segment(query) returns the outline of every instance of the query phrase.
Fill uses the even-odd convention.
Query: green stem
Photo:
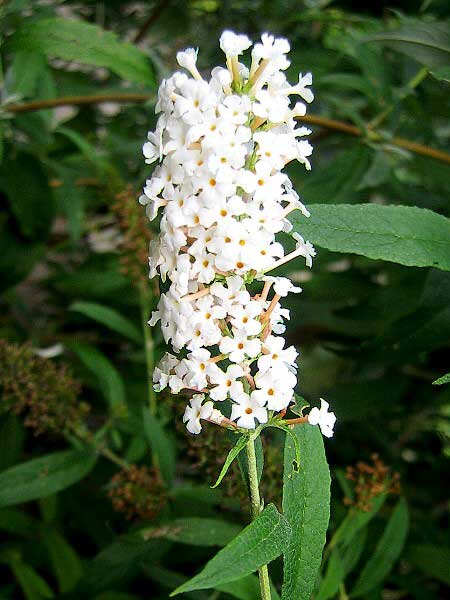
[[[247,444],[246,448],[248,465],[249,482],[252,520],[255,520],[259,515],[261,511],[261,501],[260,497],[255,446],[253,436]],[[271,600],[271,595],[269,578],[267,565],[263,565],[258,571],[261,591],[261,600]]]
[[[156,415],[157,409],[156,395],[153,386],[154,355],[153,351],[154,347],[153,339],[151,329],[147,322],[149,317],[150,303],[149,295],[144,283],[139,286],[142,324],[144,339],[144,346],[146,362],[147,379],[149,406],[150,412],[153,416]]]

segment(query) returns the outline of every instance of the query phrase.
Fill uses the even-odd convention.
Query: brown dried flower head
[[[371,464],[360,461],[354,466],[348,466],[346,470],[346,479],[350,481],[354,482],[354,490],[355,500],[348,497],[344,498],[344,504],[350,506],[354,506],[358,509],[366,512],[370,511],[372,507],[372,502],[375,497],[384,493],[391,494],[399,494],[401,490],[399,473],[392,471],[380,458],[377,453],[371,455]]]
[[[72,376],[66,366],[38,356],[33,351],[29,344],[17,345],[0,339],[0,413],[11,413],[23,416],[25,426],[32,428],[36,435],[46,432],[60,432],[76,429],[81,425],[89,410],[89,406],[78,400],[80,385]]]
[[[131,465],[129,469],[124,469],[115,474],[109,483],[108,495],[111,500],[113,508],[116,512],[123,513],[127,519],[151,520],[159,514],[166,504],[167,500],[166,488],[162,480],[158,469],[145,466]]]
[[[122,255],[120,259],[122,272],[135,284],[148,281],[148,260],[149,244],[151,237],[151,232],[148,220],[136,201],[137,195],[130,185],[125,190],[119,193],[116,197],[116,201],[113,206],[123,238],[122,245]]]

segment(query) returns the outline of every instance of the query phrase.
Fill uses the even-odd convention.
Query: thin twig
[[[88,105],[112,102],[123,103],[138,103],[145,102],[153,98],[154,94],[122,93],[64,97],[28,102],[20,104],[3,105],[2,110],[16,114],[70,105]],[[376,141],[380,139],[376,133],[370,130],[366,132],[351,124],[317,115],[308,115],[298,118],[303,123],[341,132],[356,137],[363,137],[371,133]],[[403,148],[417,154],[431,158],[450,165],[450,153],[428,146],[424,145],[399,137],[394,137],[388,140],[390,144]]]

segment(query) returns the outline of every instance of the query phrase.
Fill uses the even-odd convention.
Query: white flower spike
[[[305,218],[310,217],[283,168],[294,159],[309,170],[312,147],[305,137],[311,133],[305,126],[298,126],[294,117],[304,115],[313,98],[311,74],[299,75],[297,84],[290,86],[283,71],[290,65],[287,55],[290,49],[288,41],[266,33],[252,49],[250,70],[238,58],[253,44],[246,35],[224,30],[219,44],[226,56],[226,67],[213,67],[209,80],[203,79],[197,68],[197,49],[189,48],[176,54],[178,63],[186,72],[176,72],[160,85],[156,110],[159,116],[154,133],[150,132],[143,148],[145,163],[157,163],[139,199],[150,220],[160,218],[160,234],[150,245],[150,277],[158,276],[167,285],[149,322],[152,327],[159,321],[165,342],[173,347],[173,354],[166,353],[153,372],[154,389],[159,392],[168,388],[174,395],[182,392],[192,396],[182,417],[190,434],[200,434],[203,419],[222,426],[251,430],[272,419],[281,418],[294,397],[298,354],[293,346],[286,346],[282,335],[290,312],[279,304],[287,294],[302,292],[289,279],[265,274],[295,258],[303,257],[309,268],[315,255],[314,247],[297,232],[291,233],[297,248],[286,256],[277,234],[291,232],[293,228],[287,216],[296,209]],[[331,436],[335,418],[323,400],[321,409],[311,409],[308,422],[319,425],[324,435]],[[260,287],[252,297],[247,287],[251,282]]]

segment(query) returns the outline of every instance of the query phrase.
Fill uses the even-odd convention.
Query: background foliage
[[[194,440],[180,426],[181,405],[169,397],[155,397],[148,385],[148,373],[163,350],[160,335],[144,326],[158,293],[146,278],[146,247],[152,234],[135,200],[148,173],[141,157],[141,145],[155,121],[153,110],[158,80],[175,68],[175,50],[199,45],[201,68],[222,62],[216,39],[225,26],[256,36],[266,30],[289,37],[293,50],[292,73],[313,71],[316,100],[311,122],[315,147],[312,173],[292,167],[290,174],[312,214],[305,236],[317,244],[318,255],[313,272],[300,269],[293,274],[305,291],[291,300],[290,341],[301,348],[300,393],[309,401],[327,397],[338,417],[337,432],[326,447],[332,474],[332,517],[321,572],[312,597],[320,600],[333,597],[443,599],[449,582],[448,492],[444,484],[450,455],[450,386],[431,384],[449,371],[450,308],[449,191],[449,5],[443,0],[368,3],[330,0],[110,2],[8,0],[1,3],[0,204],[1,343],[0,348],[0,598],[94,597],[100,599],[164,598],[196,572],[247,523],[245,488],[235,463],[219,488],[211,489],[233,441],[210,429]],[[264,438],[265,468],[262,484],[264,498],[281,509],[282,433]],[[257,598],[257,582],[251,565],[239,565],[243,578],[223,584],[215,572],[213,590],[190,591],[185,597],[200,599]],[[263,513],[269,530],[285,527],[273,505]],[[281,559],[270,564],[274,586],[280,591]],[[309,465],[304,485],[315,485],[314,465]],[[308,557],[313,546],[300,549]]]

